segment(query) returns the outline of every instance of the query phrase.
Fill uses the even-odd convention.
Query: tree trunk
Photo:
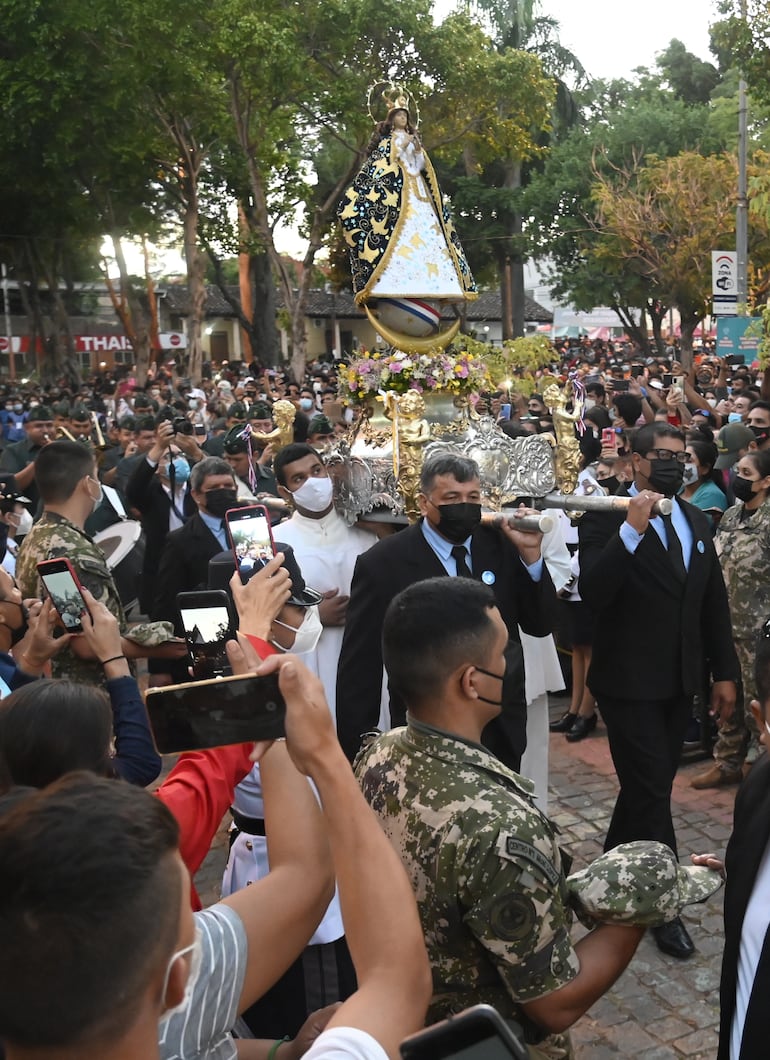
[[[501,317],[502,337],[503,341],[509,341],[513,339],[513,318],[511,272],[511,263],[510,258],[506,256],[503,263],[499,268],[500,276],[501,308]]]
[[[276,320],[276,295],[274,279],[269,256],[266,252],[251,254],[249,261],[249,274],[254,295],[254,310],[252,321],[251,337],[254,355],[265,365],[277,365],[280,359],[280,340]]]
[[[702,318],[700,313],[678,307],[680,315],[680,339],[681,363],[684,370],[689,371],[693,363],[693,338],[694,332]]]
[[[523,223],[521,213],[517,210],[512,213],[509,233],[511,246],[510,259],[510,286],[512,338],[522,337],[525,332],[524,260],[521,249],[522,243]],[[521,186],[522,163],[519,159],[507,162],[503,187],[509,190],[518,190]]]
[[[187,267],[187,279],[189,302],[189,309],[187,315],[187,374],[194,386],[199,386],[201,379],[203,355],[202,346],[202,323],[204,316],[206,292],[204,279],[205,275],[205,263],[198,244],[198,232],[199,214],[196,181],[188,174],[185,179],[185,206],[183,220],[184,253]]]

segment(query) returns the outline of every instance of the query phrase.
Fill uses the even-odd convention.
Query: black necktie
[[[467,562],[468,553],[465,545],[454,545],[451,550],[451,554],[455,561],[456,567],[456,573],[458,577],[474,578]]]
[[[684,562],[683,554],[680,541],[674,528],[671,515],[661,515],[666,531],[668,546],[668,555],[677,576],[682,581],[686,580],[687,572]]]

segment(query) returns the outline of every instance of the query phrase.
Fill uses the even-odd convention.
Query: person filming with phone
[[[84,587],[116,617],[120,626],[122,655],[129,659],[153,656],[180,658],[185,654],[185,644],[173,638],[171,627],[164,623],[146,623],[128,628],[116,586],[104,555],[84,529],[86,519],[102,501],[102,490],[93,453],[81,444],[66,439],[50,443],[41,450],[35,462],[36,481],[44,507],[42,516],[26,536],[18,554],[16,575],[19,588],[25,598],[40,598],[42,585],[38,565],[44,561],[63,560],[74,576],[74,590]],[[87,684],[105,684],[101,660],[94,658],[88,646],[77,638],[51,660],[53,677],[64,677]]]

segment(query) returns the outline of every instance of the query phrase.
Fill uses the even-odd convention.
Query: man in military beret
[[[355,768],[362,790],[406,868],[416,896],[433,975],[434,991],[428,1018],[432,1022],[479,1003],[492,1004],[504,1018],[519,1022],[538,1056],[567,1057],[573,1055],[566,1030],[606,992],[630,962],[645,928],[624,924],[601,924],[573,946],[565,869],[555,826],[535,807],[534,786],[489,753],[480,743],[484,725],[500,714],[508,632],[490,588],[475,580],[442,577],[415,583],[392,600],[383,625],[383,655],[391,689],[396,688],[407,704],[407,725],[380,736],[360,752]]]
[[[10,445],[4,450],[0,459],[0,471],[10,472],[15,476],[17,491],[29,498],[29,510],[34,515],[37,510],[39,502],[39,494],[35,479],[35,459],[44,447],[54,440],[55,433],[53,411],[42,404],[30,409],[24,426],[25,440]]]
[[[246,423],[242,422],[235,425],[225,434],[223,444],[223,456],[236,475],[239,500],[249,500],[270,505],[279,501],[278,490],[275,476],[268,462],[262,462],[260,458],[265,449],[261,450],[255,440],[250,438]],[[276,503],[272,506],[285,511],[285,505],[282,500],[280,504]]]

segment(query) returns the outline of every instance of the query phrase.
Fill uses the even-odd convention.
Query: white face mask
[[[19,515],[19,524],[16,530],[16,536],[23,536],[29,533],[33,525],[33,518],[28,510],[24,509]]]
[[[330,478],[326,477],[309,477],[292,495],[295,504],[310,512],[317,513],[325,511],[331,505],[333,493],[333,484]]]
[[[97,479],[88,477],[90,481],[94,481],[97,483],[99,492],[97,497],[92,499],[92,511],[95,512],[101,503],[103,498],[103,491],[101,482]]]
[[[318,644],[323,628],[317,606],[307,608],[301,626],[295,630],[292,626],[274,619],[274,623],[279,626],[295,633],[294,644],[289,648],[285,648],[274,641],[270,642],[281,651],[299,655],[309,652],[314,651]]]
[[[694,484],[698,479],[698,473],[696,465],[688,462],[684,467],[683,476],[683,484],[686,485]]]
[[[179,1004],[163,1012],[160,1019],[161,1024],[169,1019],[174,1015],[183,1012],[189,1007],[197,981],[199,977],[202,963],[202,934],[196,924],[194,943],[174,953],[171,958],[167,967],[162,994],[164,999],[173,963],[191,953],[189,971],[183,997]]]

